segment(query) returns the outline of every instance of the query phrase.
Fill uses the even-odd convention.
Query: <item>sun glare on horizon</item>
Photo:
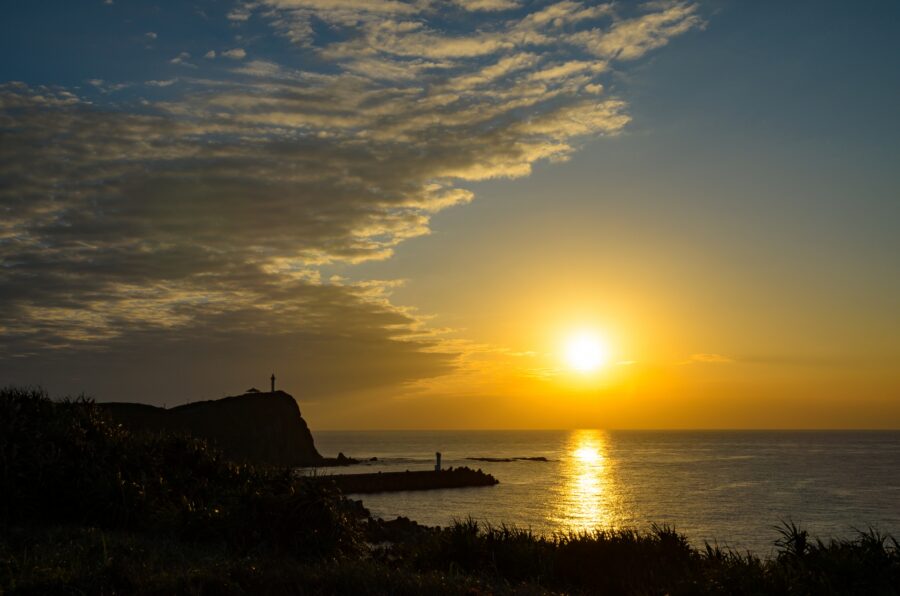
[[[609,362],[610,354],[609,346],[598,336],[589,332],[580,332],[566,339],[565,346],[565,360],[569,367],[577,371],[584,373],[592,372],[603,367]]]

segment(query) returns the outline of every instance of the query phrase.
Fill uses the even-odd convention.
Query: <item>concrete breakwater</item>
[[[345,494],[354,494],[400,491],[412,491],[485,486],[492,486],[500,483],[495,477],[479,469],[473,470],[467,467],[460,467],[437,471],[422,471],[386,472],[359,474],[342,474],[318,477],[324,482],[332,482]]]

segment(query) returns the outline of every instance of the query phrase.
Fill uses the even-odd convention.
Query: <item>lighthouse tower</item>
[[[271,378],[271,392],[275,393],[275,384],[276,378],[273,371]]]

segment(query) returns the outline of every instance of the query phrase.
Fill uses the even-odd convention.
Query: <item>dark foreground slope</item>
[[[597,531],[547,537],[508,527],[490,528],[468,520],[444,528],[425,528],[402,518],[388,522],[372,519],[359,504],[343,498],[326,483],[294,476],[289,469],[233,464],[200,441],[173,434],[135,434],[111,423],[90,401],[52,402],[40,391],[0,390],[0,595],[14,596],[61,594],[136,595],[252,595],[279,594],[453,595],[522,594],[787,596],[855,594],[900,595],[900,546],[891,538],[871,531],[849,540],[818,541],[792,525],[782,528],[775,556],[765,559],[711,547],[697,549],[671,529]]]
[[[186,433],[210,441],[228,457],[237,461],[293,466],[321,465],[323,459],[316,449],[309,429],[294,398],[286,392],[276,391],[268,393],[252,393],[215,400],[196,402],[169,409],[134,403],[105,403],[97,405],[125,428],[136,431]]]
[[[386,492],[430,490],[456,488],[485,487],[493,486],[500,483],[495,477],[480,470],[473,470],[467,467],[460,467],[431,471],[384,472],[360,474],[344,474],[320,477],[323,481],[332,483],[344,494],[360,494]]]

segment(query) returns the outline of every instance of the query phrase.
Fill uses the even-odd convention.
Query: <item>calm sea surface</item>
[[[434,451],[442,451],[444,467],[466,465],[492,473],[501,483],[494,487],[377,494],[360,497],[373,514],[387,519],[402,515],[428,525],[445,525],[455,518],[471,517],[496,524],[508,523],[542,532],[603,528],[647,528],[653,523],[673,525],[699,546],[705,541],[763,555],[771,554],[777,533],[773,528],[781,520],[792,520],[821,538],[848,536],[871,526],[900,537],[900,432],[786,431],[711,431],[707,432],[578,430],[574,431],[440,431],[318,432],[313,435],[320,453],[333,456],[340,452],[356,457],[378,457],[378,463],[341,469],[328,469],[327,474],[434,469]],[[466,459],[473,458],[546,457],[549,461],[482,462]]]

